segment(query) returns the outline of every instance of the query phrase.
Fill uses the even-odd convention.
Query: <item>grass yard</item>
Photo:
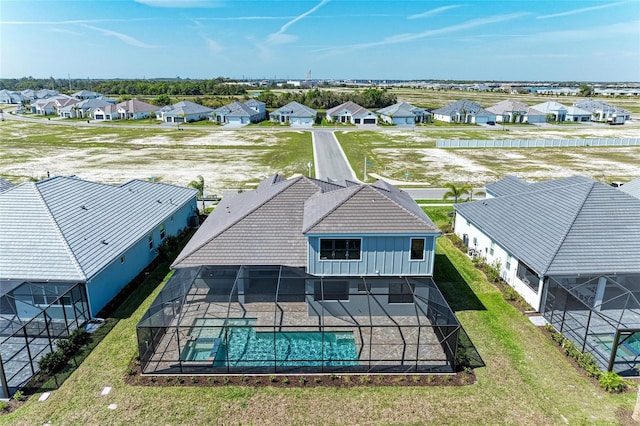
[[[0,417],[0,424],[12,425],[53,424],[278,424],[476,424],[548,424],[617,423],[620,412],[632,409],[636,392],[617,395],[607,394],[574,369],[549,339],[526,318],[503,300],[500,292],[486,281],[483,274],[474,268],[469,259],[444,238],[438,241],[435,275],[436,280],[486,363],[485,367],[476,370],[477,383],[470,386],[315,388],[258,388],[231,386],[209,387],[189,387],[189,380],[173,387],[143,387],[124,384],[130,360],[136,355],[135,325],[160,290],[159,278],[167,272],[167,264],[141,286],[113,315],[118,322],[80,367],[46,402],[37,402],[37,394],[15,412]],[[439,226],[446,227],[451,207],[434,207],[425,209]],[[114,388],[109,396],[99,396],[104,385]],[[115,410],[108,410],[108,404],[118,404]]]

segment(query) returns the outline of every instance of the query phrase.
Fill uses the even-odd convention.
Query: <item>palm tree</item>
[[[459,187],[452,183],[445,183],[443,186],[449,190],[443,195],[443,200],[445,201],[452,197],[454,198],[454,203],[458,203],[459,199],[473,190],[470,185],[463,185],[459,186]]]
[[[203,176],[199,175],[198,175],[196,180],[191,181],[188,185],[188,186],[197,190],[197,198],[202,200],[203,204],[202,211],[203,214],[205,210],[204,194],[204,190],[205,184]]]
[[[473,197],[476,196],[484,196],[487,194],[483,191],[474,192],[474,190],[472,186],[470,185],[468,185],[469,188],[467,192],[468,197],[467,201],[473,201]]]

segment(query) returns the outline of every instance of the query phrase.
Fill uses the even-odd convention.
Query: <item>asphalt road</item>
[[[315,177],[319,179],[346,180],[358,181],[353,170],[349,164],[343,151],[332,131],[324,130],[314,130],[312,133],[313,141],[314,157]]]

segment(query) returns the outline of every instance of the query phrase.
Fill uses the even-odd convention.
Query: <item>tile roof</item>
[[[620,187],[618,189],[622,191],[635,197],[640,199],[640,178],[636,178],[624,184]]]
[[[254,98],[252,98],[244,102],[244,104],[250,107],[255,107],[266,106],[266,104]]]
[[[591,116],[591,112],[585,110],[574,106],[566,107],[567,115],[573,115],[571,116],[580,115],[586,115]]]
[[[534,190],[472,202],[456,204],[455,209],[461,216],[470,221],[484,233],[538,273],[546,276],[553,275],[597,274],[610,273],[640,273],[640,200],[607,185],[584,178],[561,182],[553,181],[533,185],[538,185]]]
[[[600,111],[604,111],[605,113],[630,114],[629,111],[619,107],[608,104],[608,103],[592,99],[585,99],[574,103],[574,106],[587,111],[594,113]]]
[[[2,192],[16,185],[4,179],[0,178],[0,192]]]
[[[489,111],[501,115],[506,113],[515,112],[523,112],[527,115],[533,116],[536,115],[545,115],[545,113],[539,110],[532,108],[525,104],[517,101],[509,100],[503,100],[486,109]]]
[[[531,183],[524,181],[513,175],[509,175],[504,178],[493,183],[485,185],[485,190],[495,196],[517,195],[528,192],[538,191],[544,189],[552,189],[557,187],[561,187],[578,183],[585,183],[594,182],[590,179],[583,176],[575,176],[552,180]]]
[[[175,212],[195,198],[197,190],[165,184],[135,180],[116,186],[87,181],[72,177],[54,177],[39,182],[23,184],[0,193],[0,265],[0,277],[29,280],[49,280],[82,281],[90,279],[109,263],[120,256],[131,246],[147,235]]]
[[[274,175],[260,183],[256,190],[243,193],[228,199],[223,199],[176,259],[172,266],[177,268],[206,265],[280,265],[302,267],[307,266],[307,242],[304,233],[378,233],[387,234],[410,233],[431,234],[440,232],[407,193],[381,181],[371,185],[352,185],[345,187],[338,184],[299,176],[284,181],[279,175]]]
[[[141,101],[137,99],[132,99],[125,101],[121,102],[116,105],[118,109],[122,109],[126,112],[136,114],[134,113],[156,111],[160,110],[160,107],[150,104]]]
[[[534,105],[531,107],[546,114],[564,110],[565,112],[567,109],[567,107],[557,102],[553,101],[550,101],[546,102]]]

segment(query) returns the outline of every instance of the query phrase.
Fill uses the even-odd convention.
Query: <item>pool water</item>
[[[220,336],[221,343],[213,366],[291,366],[347,366],[358,365],[358,357],[354,335],[352,331],[336,332],[257,332],[255,327],[256,319],[229,319],[226,324],[233,327],[224,327]]]
[[[196,338],[196,339],[187,341],[179,359],[187,361],[213,361],[216,357],[220,344],[220,338]]]
[[[640,338],[635,334],[623,343],[618,345],[617,356],[629,359],[632,359],[636,357],[640,354]],[[613,348],[614,334],[601,334],[599,335],[591,335],[594,340],[606,353],[611,354]]]

